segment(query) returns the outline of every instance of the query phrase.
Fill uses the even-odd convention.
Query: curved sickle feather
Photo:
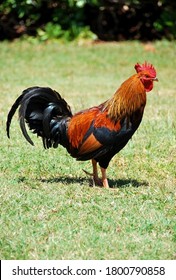
[[[17,99],[13,105],[12,106],[8,114],[6,124],[6,130],[8,138],[10,138],[10,129],[11,121],[13,117],[13,116],[15,113],[20,104],[21,101],[24,95],[25,94],[21,94]]]
[[[24,97],[24,93],[20,95],[12,106],[8,114],[7,119],[6,126],[6,130],[8,138],[10,138],[10,129],[11,121],[16,111],[20,104],[23,97]],[[26,128],[24,118],[23,116],[20,116],[20,126],[23,134],[27,141],[32,145],[34,145],[34,144],[28,134],[26,130]]]
[[[30,137],[29,136],[26,129],[25,121],[23,116],[20,116],[20,126],[23,134],[26,140],[33,146],[34,146],[34,144]]]

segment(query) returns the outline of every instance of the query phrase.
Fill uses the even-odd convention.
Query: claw
[[[102,187],[103,186],[102,181],[103,180],[99,179],[96,175],[95,177],[95,174],[89,172],[83,169],[83,170],[85,173],[87,175],[92,177],[90,181],[90,185],[94,187],[95,186],[101,186]]]

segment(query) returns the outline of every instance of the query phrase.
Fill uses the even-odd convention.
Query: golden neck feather
[[[143,85],[138,76],[138,74],[135,74],[128,79],[124,82],[122,84],[119,89],[115,92],[114,96],[109,100],[107,101],[105,106],[108,111],[108,115],[110,119],[114,120],[115,122],[122,118],[126,116],[129,116],[134,112],[140,109],[145,107],[146,101],[146,93]]]

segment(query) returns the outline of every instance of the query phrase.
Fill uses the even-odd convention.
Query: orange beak
[[[159,81],[158,78],[153,78],[153,81],[157,81],[158,82]]]

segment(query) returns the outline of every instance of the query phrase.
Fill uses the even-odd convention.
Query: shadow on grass
[[[144,186],[148,186],[148,182],[144,181],[141,181],[129,178],[127,179],[123,179],[123,178],[121,179],[113,180],[109,179],[109,185],[113,187],[111,188],[121,188],[134,187],[136,188]]]
[[[49,183],[57,183],[70,184],[74,184],[87,185],[91,186],[91,181],[93,180],[89,179],[80,177],[79,178],[75,177],[65,177],[61,176],[61,177],[45,179],[41,179],[40,181],[42,182]],[[144,186],[148,186],[148,182],[144,181],[140,181],[133,179],[130,178],[126,179],[121,179],[113,180],[109,179],[109,182],[110,188],[116,189],[114,188],[121,188],[134,187],[136,188]]]

